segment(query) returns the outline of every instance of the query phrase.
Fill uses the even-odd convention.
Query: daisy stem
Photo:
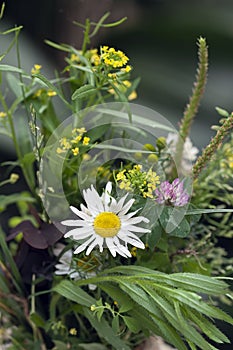
[[[176,148],[176,153],[175,157],[176,163],[176,167],[179,168],[181,162],[184,143],[190,132],[191,126],[195,116],[196,116],[201,99],[204,93],[206,83],[207,79],[208,63],[208,49],[205,38],[200,37],[197,42],[198,47],[199,47],[198,51],[198,55],[199,59],[196,76],[196,81],[194,82],[192,94],[187,105],[186,106],[183,117],[180,123],[179,134],[180,136],[177,143]]]

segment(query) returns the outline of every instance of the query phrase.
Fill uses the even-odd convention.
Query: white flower
[[[58,275],[66,275],[70,277],[72,279],[76,280],[94,277],[96,276],[96,272],[91,270],[93,269],[92,263],[92,259],[89,260],[91,261],[85,261],[85,259],[81,259],[76,262],[73,258],[73,252],[72,250],[68,250],[63,253],[58,262],[55,266],[56,269],[55,274]],[[53,250],[55,256],[58,256],[64,251],[65,245],[58,242]],[[92,290],[96,289],[96,285],[90,284],[89,285],[89,289]],[[94,267],[98,267],[95,265],[94,263]]]
[[[180,172],[184,174],[186,174],[191,173],[192,169],[192,163],[196,160],[198,152],[199,152],[198,148],[194,146],[193,145],[189,137],[187,137],[184,143],[181,163],[181,167]],[[178,139],[178,134],[173,133],[169,133],[167,137],[166,142],[168,146],[168,150],[174,157],[176,150],[176,146]]]
[[[101,253],[105,244],[115,258],[117,253],[124,257],[131,257],[130,251],[128,249],[127,244],[130,244],[138,248],[145,249],[144,243],[132,232],[141,233],[147,233],[151,230],[136,226],[141,222],[149,223],[148,219],[142,216],[134,217],[138,210],[130,213],[128,213],[134,202],[134,198],[125,203],[127,194],[117,202],[111,195],[112,183],[108,182],[101,198],[93,186],[82,192],[87,206],[86,208],[82,203],[79,210],[71,205],[70,209],[81,219],[77,220],[67,220],[60,222],[64,225],[77,227],[67,232],[63,237],[73,237],[73,239],[78,241],[85,239],[85,242],[80,245],[73,253],[77,254],[83,251],[87,248],[86,255],[88,255],[97,245]]]

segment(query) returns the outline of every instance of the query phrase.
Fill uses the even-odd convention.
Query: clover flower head
[[[74,253],[77,254],[83,251],[87,248],[86,255],[89,255],[93,249],[98,245],[100,252],[103,252],[103,248],[106,246],[114,257],[118,254],[124,257],[132,257],[127,245],[130,244],[138,248],[143,249],[145,248],[144,244],[135,233],[141,234],[151,232],[148,229],[137,226],[137,224],[142,222],[149,223],[148,219],[142,216],[136,216],[138,210],[128,213],[134,202],[134,199],[131,199],[126,202],[127,194],[118,201],[111,196],[112,183],[108,182],[101,197],[93,186],[83,191],[83,196],[87,206],[81,205],[79,210],[71,205],[70,209],[80,218],[77,220],[67,220],[60,222],[64,225],[69,226],[74,226],[75,228],[65,233],[64,238],[71,237],[76,241],[85,240],[75,249]]]
[[[183,183],[179,178],[176,178],[171,184],[167,181],[161,182],[160,187],[155,190],[156,202],[160,204],[166,204],[180,207],[185,205],[187,204],[189,200],[189,196],[187,192],[184,188]]]

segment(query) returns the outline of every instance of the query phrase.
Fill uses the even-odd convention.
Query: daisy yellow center
[[[111,212],[103,212],[99,214],[98,214],[94,220],[94,229],[96,233],[102,237],[114,237],[119,231],[121,226],[121,222],[118,216],[115,214]]]

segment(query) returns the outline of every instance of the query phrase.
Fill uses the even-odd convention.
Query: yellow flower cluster
[[[124,169],[117,174],[116,179],[118,183],[119,181],[119,187],[127,191],[133,191],[137,194],[141,195],[145,198],[153,198],[153,192],[156,188],[157,184],[160,184],[159,177],[156,172],[152,171],[152,169],[150,169],[146,172],[142,171],[142,166],[140,165],[134,165],[133,169],[128,170]]]
[[[80,149],[80,145],[86,146],[89,145],[90,139],[89,137],[83,135],[86,133],[86,129],[84,128],[74,128],[72,131],[72,138],[62,137],[59,142],[60,146],[60,147],[57,148],[56,152],[59,154],[65,153],[70,150],[74,156],[77,156],[79,153]]]
[[[34,93],[33,98],[40,98],[45,96],[52,97],[57,95],[58,94],[54,91],[52,90],[41,89],[39,89]]]
[[[107,46],[103,46],[101,50],[101,60],[103,60],[105,64],[114,68],[120,68],[126,65],[129,59],[121,50],[115,50],[114,48],[110,48]]]
[[[98,55],[98,51],[95,47],[95,49],[91,49],[86,51],[85,53],[85,57],[93,64],[95,65],[99,65],[100,61],[100,56]],[[70,57],[71,62],[77,63],[81,63],[80,58],[77,54],[72,53]],[[78,51],[78,53],[82,54],[82,51]]]
[[[128,80],[125,80],[120,83],[121,82],[114,81],[114,86],[122,92],[124,93],[131,87],[132,83]],[[129,101],[133,100],[137,98],[137,94],[135,90],[129,94],[128,99]],[[117,94],[114,88],[112,88],[108,90],[109,93],[113,95],[117,96]],[[109,75],[112,73],[108,74]]]

